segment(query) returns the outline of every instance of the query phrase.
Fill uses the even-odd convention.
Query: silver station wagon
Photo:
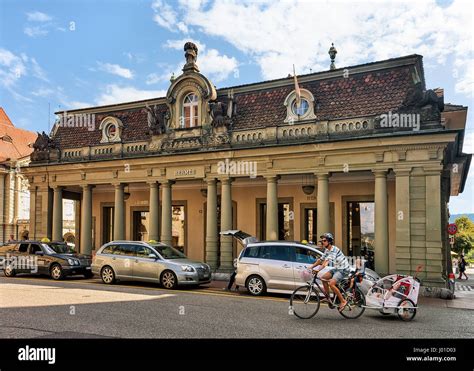
[[[244,247],[236,260],[237,271],[235,282],[237,286],[245,286],[250,294],[257,296],[270,292],[276,293],[291,294],[294,289],[305,284],[306,280],[303,275],[309,266],[322,256],[323,251],[314,246],[291,241],[260,241],[256,238],[240,230],[230,230],[221,232],[222,235],[234,236]],[[364,294],[380,277],[375,271],[365,268],[365,274],[360,286]]]
[[[112,241],[102,246],[98,251],[93,259],[92,266],[92,272],[99,275],[104,283],[111,284],[118,280],[131,280],[155,282],[160,283],[165,289],[173,289],[180,285],[195,285],[206,284],[211,281],[211,273],[210,266],[204,263],[188,259],[184,254],[172,247],[158,242],[122,241]]]

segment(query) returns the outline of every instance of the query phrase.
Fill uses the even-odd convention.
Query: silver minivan
[[[102,246],[93,258],[92,267],[92,272],[100,276],[104,283],[111,284],[118,280],[131,280],[155,282],[160,283],[165,289],[173,289],[180,285],[196,285],[211,283],[211,270],[208,264],[188,259],[185,255],[173,247],[157,242],[125,241],[112,241]]]
[[[237,272],[235,280],[236,286],[245,286],[250,294],[258,296],[267,292],[291,294],[298,287],[304,285],[306,281],[304,277],[303,272],[322,255],[323,251],[315,247],[297,242],[287,241],[259,241],[254,237],[242,231],[236,230],[221,231],[221,235],[230,235],[237,239],[244,247],[237,259]],[[360,287],[365,294],[372,285],[380,278],[377,273],[365,267],[365,275]]]

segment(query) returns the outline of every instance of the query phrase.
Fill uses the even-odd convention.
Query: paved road
[[[469,310],[422,305],[414,321],[409,323],[402,322],[395,316],[382,316],[376,312],[367,310],[363,316],[356,320],[346,320],[335,311],[322,306],[317,316],[309,320],[301,320],[289,314],[287,296],[277,296],[258,298],[206,289],[168,291],[149,284],[124,283],[112,286],[103,285],[99,280],[68,279],[59,283],[46,278],[23,277],[12,278],[0,277],[0,338],[23,338],[46,337],[60,338],[107,337],[136,338],[348,338],[474,338],[473,312]]]

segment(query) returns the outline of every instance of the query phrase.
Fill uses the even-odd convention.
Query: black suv
[[[44,275],[48,275],[55,280],[59,280],[70,275],[83,275],[87,278],[92,278],[91,265],[92,257],[90,256],[77,254],[72,248],[65,243],[61,242],[46,242],[42,241],[23,241],[8,243],[0,248],[0,268],[3,268],[5,277],[12,277],[19,273],[26,273]]]

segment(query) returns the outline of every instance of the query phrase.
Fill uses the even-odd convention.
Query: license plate
[[[86,270],[91,270],[91,267],[86,267]]]

